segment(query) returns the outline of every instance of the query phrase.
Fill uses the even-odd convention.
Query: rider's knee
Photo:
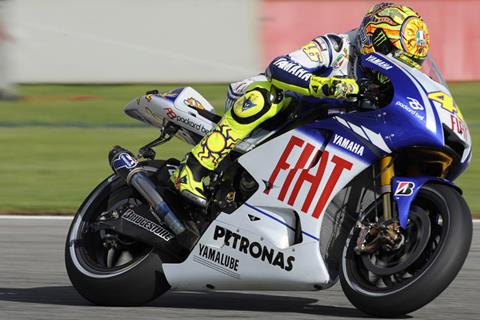
[[[247,92],[237,100],[233,106],[230,111],[233,119],[238,123],[244,125],[252,124],[258,122],[262,122],[267,119],[262,118],[270,117],[269,112],[272,107],[272,102],[270,96],[270,92],[263,88],[256,88]]]

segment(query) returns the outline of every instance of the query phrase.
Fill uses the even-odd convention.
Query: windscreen
[[[434,59],[431,55],[428,55],[422,65],[422,69],[420,69],[432,79],[437,82],[447,87],[447,85]]]

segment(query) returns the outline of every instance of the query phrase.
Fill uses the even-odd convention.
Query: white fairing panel
[[[260,189],[248,200],[247,204],[267,212],[277,218],[281,217],[282,212],[298,213],[301,223],[304,241],[318,241],[323,214],[332,198],[349,182],[359,173],[367,167],[368,163],[330,142],[322,150],[323,138],[318,136],[312,137],[296,129],[295,131],[285,134],[255,149],[242,157],[239,162],[248,170],[260,185]],[[269,159],[262,161],[257,159]]]
[[[321,256],[319,247],[320,229],[323,218],[323,214],[332,198],[355,176],[366,168],[368,164],[332,144],[327,144],[326,148],[319,152],[323,144],[322,137],[312,137],[296,129],[260,146],[241,157],[239,161],[256,180],[260,187],[252,197],[232,214],[222,213],[210,226],[185,262],[178,264],[163,264],[164,270],[168,281],[174,289],[197,290],[210,288],[221,289],[292,290],[314,290],[330,284],[335,279],[330,279],[329,273]],[[296,216],[300,220],[302,241],[295,243]]]
[[[214,113],[214,109],[206,99],[199,93],[191,87],[181,89],[163,94],[151,94],[140,97],[132,101],[125,107],[125,111],[129,116],[153,126],[161,128],[168,122],[171,122],[186,130],[180,132],[180,136],[184,141],[189,132],[202,136],[214,128],[214,123],[200,114],[198,110],[205,110]],[[186,142],[193,143],[189,141]]]
[[[262,234],[250,230],[255,223],[264,220],[263,227],[267,230],[271,228],[281,240],[289,237],[286,228],[278,230],[279,223],[259,216],[255,210],[243,206],[231,214],[222,213],[209,227],[190,254],[185,262],[178,264],[162,264],[167,279],[173,289],[182,290],[204,290],[213,288],[221,290],[235,289],[278,290],[315,290],[314,284],[320,286],[329,281],[328,273],[321,259],[318,243],[310,242],[293,245],[284,249],[279,248]],[[254,222],[250,220],[249,213],[261,219]]]

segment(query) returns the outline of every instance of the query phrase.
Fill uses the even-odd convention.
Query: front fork
[[[399,249],[404,242],[404,237],[401,235],[399,222],[393,219],[394,213],[392,202],[392,180],[395,174],[393,156],[387,155],[380,160],[380,185],[383,207],[383,222],[364,224],[360,222],[357,226],[360,230],[357,240],[357,245],[354,249],[357,254],[360,255],[366,253],[374,253],[381,247],[388,251]]]
[[[392,192],[392,178],[394,177],[395,173],[393,160],[393,156],[387,155],[380,160],[380,180],[381,192],[383,200],[383,213],[384,221],[388,221],[392,219],[393,215],[391,196]]]

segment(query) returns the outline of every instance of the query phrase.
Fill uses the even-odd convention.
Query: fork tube
[[[380,178],[381,192],[383,199],[383,213],[385,221],[392,219],[391,193],[392,192],[391,181],[394,175],[394,169],[393,160],[392,156],[388,155],[380,160],[380,173],[381,171]]]

